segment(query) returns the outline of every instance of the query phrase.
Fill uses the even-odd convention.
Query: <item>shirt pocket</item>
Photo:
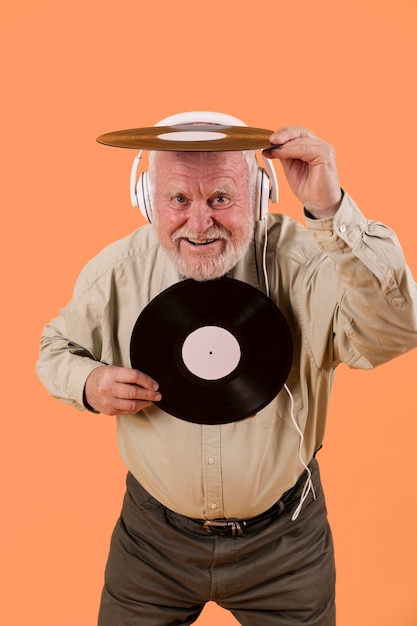
[[[269,428],[273,427],[282,420],[286,420],[291,417],[291,412],[295,415],[302,411],[304,404],[301,390],[301,386],[299,366],[297,362],[293,361],[290,372],[283,387],[275,398],[263,409],[258,412],[253,418],[254,424],[259,427],[264,428]]]

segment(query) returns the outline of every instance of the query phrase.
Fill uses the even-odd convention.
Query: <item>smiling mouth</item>
[[[217,241],[217,238],[202,240],[193,239],[189,238],[185,238],[186,241],[192,245],[197,247],[201,246],[205,246],[213,243]]]

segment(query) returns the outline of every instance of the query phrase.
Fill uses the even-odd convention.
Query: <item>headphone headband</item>
[[[155,127],[164,126],[171,126],[183,124],[201,123],[202,124],[216,124],[228,126],[239,126],[243,127],[247,126],[242,120],[230,115],[216,112],[204,111],[194,111],[190,112],[186,112],[172,115],[159,121],[154,125]]]

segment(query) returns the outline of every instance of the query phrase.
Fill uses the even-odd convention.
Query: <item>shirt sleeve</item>
[[[73,298],[66,308],[44,328],[41,340],[40,355],[36,367],[37,374],[52,396],[80,410],[88,408],[84,403],[83,393],[86,379],[93,370],[103,364],[101,360],[102,352],[102,329],[101,318],[103,314],[99,307],[93,298],[84,274],[81,274],[74,291]]]
[[[337,281],[337,304],[333,319],[335,358],[352,367],[372,368],[404,353],[417,346],[417,286],[407,265],[395,233],[380,222],[367,220],[349,195],[344,192],[341,206],[333,218],[314,220],[306,214],[307,227],[313,231],[318,244],[331,260]]]

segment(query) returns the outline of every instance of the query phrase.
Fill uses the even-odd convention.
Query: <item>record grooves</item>
[[[282,313],[270,299],[251,285],[229,278],[222,278],[217,280],[202,282],[186,280],[169,287],[150,302],[137,318],[131,337],[130,354],[132,367],[148,374],[158,382],[163,399],[157,403],[160,408],[174,416],[194,423],[215,424],[237,421],[254,414],[269,403],[278,393],[286,381],[292,362],[292,340],[288,325]]]

